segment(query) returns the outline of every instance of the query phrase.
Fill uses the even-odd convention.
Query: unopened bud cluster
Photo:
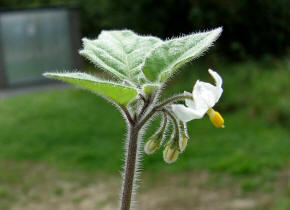
[[[175,129],[173,134],[172,135],[172,136],[166,145],[164,150],[163,153],[163,158],[166,163],[172,163],[176,161],[180,153],[182,153],[185,149],[187,145],[188,141],[189,138],[187,133],[186,124],[181,122],[181,126],[178,126],[173,129]],[[144,150],[146,154],[152,154],[162,145],[163,141],[162,142],[164,135],[165,137],[165,127],[164,124],[161,130],[151,137],[149,139],[146,143],[144,147]]]

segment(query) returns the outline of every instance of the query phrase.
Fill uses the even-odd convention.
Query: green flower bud
[[[181,123],[181,138],[179,140],[179,147],[181,152],[183,152],[185,149],[187,145],[189,138],[188,136],[186,123]]]
[[[144,84],[143,86],[143,90],[146,96],[150,96],[151,94],[155,92],[160,88],[160,84]]]
[[[177,159],[180,152],[177,142],[175,140],[171,140],[171,141],[165,148],[163,152],[163,158],[165,162],[170,164],[171,163],[175,162]]]
[[[186,135],[183,135],[179,140],[179,147],[181,152],[183,152],[185,149],[187,145],[188,139]]]
[[[157,140],[159,139],[153,138],[148,141],[146,143],[144,147],[144,149],[145,153],[149,155],[154,153],[160,146],[160,141]]]

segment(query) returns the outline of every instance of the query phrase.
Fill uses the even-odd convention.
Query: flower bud
[[[158,131],[147,141],[144,147],[144,150],[147,155],[152,154],[159,148],[162,143],[162,139],[164,138],[165,134],[165,132],[167,124],[167,117],[164,113],[163,117],[163,121],[161,125],[162,125]]]
[[[183,152],[185,149],[187,145],[189,138],[189,136],[187,132],[187,127],[186,123],[181,123],[181,138],[179,140],[179,146],[180,152]]]
[[[173,140],[172,142],[168,144],[165,148],[163,152],[163,157],[165,162],[170,163],[168,164],[175,162],[177,159],[180,152],[178,147],[178,143],[177,145]]]
[[[143,90],[146,96],[149,96],[155,92],[160,88],[160,85],[158,84],[144,84],[143,86]]]
[[[209,116],[210,120],[213,124],[213,125],[218,128],[222,128],[226,127],[224,125],[224,120],[220,114],[220,113],[216,111],[211,108],[207,111],[207,113]]]
[[[179,147],[181,152],[183,152],[185,149],[187,145],[188,139],[189,138],[185,135],[183,135],[179,140]]]
[[[150,154],[152,154],[158,149],[160,145],[160,141],[159,141],[154,138],[153,138],[148,141],[146,143],[144,147],[144,149],[145,153],[149,155]]]

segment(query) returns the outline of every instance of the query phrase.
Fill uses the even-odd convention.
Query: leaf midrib
[[[120,44],[122,50],[122,54],[123,52],[125,56],[125,63],[126,61],[125,66],[127,67],[127,71],[124,71],[129,73],[125,76],[128,76],[128,78],[131,82],[132,80],[130,73],[130,68],[128,62],[128,56],[126,52],[123,44],[121,40],[112,33],[108,34],[110,35],[117,40]]]

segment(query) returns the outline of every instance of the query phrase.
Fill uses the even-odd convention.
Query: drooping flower
[[[221,96],[223,91],[222,86],[222,79],[218,73],[210,69],[208,71],[215,81],[215,86],[209,83],[203,82],[198,80],[194,86],[192,94],[194,100],[186,99],[185,102],[186,106],[179,104],[172,105],[172,109],[178,119],[184,122],[187,122],[195,119],[199,119],[203,117],[207,113],[210,119],[214,126],[218,128],[224,128],[224,120],[219,112],[215,111],[213,108],[218,101]]]

